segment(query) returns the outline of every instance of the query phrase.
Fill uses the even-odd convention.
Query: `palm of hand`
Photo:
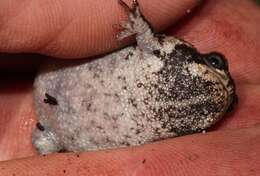
[[[260,105],[260,64],[259,55],[260,39],[256,32],[259,27],[260,16],[257,8],[247,1],[241,3],[234,6],[235,2],[230,1],[228,2],[224,1],[210,2],[205,5],[192,17],[180,24],[180,30],[175,31],[178,35],[194,44],[199,50],[204,51],[218,50],[224,53],[229,60],[230,69],[236,83],[239,100],[239,104],[236,111],[231,114],[215,127],[218,131],[204,135],[195,135],[166,141],[157,143],[129,151],[128,150],[112,151],[107,153],[91,154],[87,156],[95,166],[102,162],[100,157],[106,157],[111,159],[113,155],[124,156],[116,162],[118,168],[126,163],[133,163],[138,160],[143,160],[144,156],[149,156],[149,160],[156,162],[154,163],[163,162],[184,161],[201,163],[200,162],[207,161],[209,156],[216,158],[208,164],[212,164],[225,161],[226,165],[231,166],[237,157],[241,160],[239,170],[248,167],[246,164],[250,163],[252,168],[260,164],[256,157],[260,155],[260,143],[259,139],[260,131],[259,126],[253,127],[256,124],[260,122]],[[14,159],[20,157],[26,157],[36,154],[31,146],[30,135],[35,123],[35,119],[32,106],[32,79],[30,78],[5,80],[6,85],[1,87],[0,102],[0,122],[1,126],[0,131],[0,152],[1,160]],[[75,29],[66,28],[59,37],[50,39],[42,37],[40,42],[36,40],[30,47],[24,48],[20,46],[9,48],[0,45],[0,50],[19,51],[38,51],[38,52],[56,56],[77,57],[84,55],[92,55],[113,49],[117,47],[117,43],[107,35],[103,38],[101,27],[106,26],[104,25],[98,28],[100,37],[96,42],[102,44],[100,50],[93,48],[93,43],[84,41],[88,44],[76,49],[70,47],[77,44],[78,41],[72,40],[73,36],[66,36]],[[178,170],[183,167],[192,167],[187,164],[183,166],[176,164],[176,168],[165,166],[170,170]],[[62,47],[60,41],[70,41],[66,48]],[[219,156],[217,152],[224,152],[226,156]],[[227,150],[235,151],[231,154],[226,155]],[[163,169],[158,167],[153,172],[160,171]],[[5,35],[0,31],[0,37]],[[152,157],[148,154],[154,151]],[[44,36],[50,36],[43,33],[40,33]],[[129,170],[134,167],[130,164]],[[84,162],[89,165],[89,160]],[[156,164],[151,164],[154,168]],[[64,18],[61,14],[60,19]],[[91,28],[88,32],[92,33]],[[112,30],[107,33],[113,33]],[[242,127],[250,127],[245,129]],[[232,129],[227,131],[224,129]],[[192,146],[188,148],[184,146]]]

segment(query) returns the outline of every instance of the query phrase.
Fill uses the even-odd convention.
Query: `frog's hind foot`
[[[121,29],[122,29],[120,33],[117,35],[117,39],[120,40],[121,40],[130,36],[135,35],[133,34],[141,35],[147,32],[151,32],[151,29],[149,24],[140,11],[139,5],[137,0],[134,0],[133,3],[132,7],[130,7],[122,0],[118,0],[119,3],[123,8],[127,14],[128,16],[128,21],[126,21],[120,24]]]
[[[132,7],[131,9],[123,0],[118,0],[118,3],[124,8],[127,13],[135,13],[135,12],[139,6],[138,1],[137,0],[133,0]]]
[[[42,154],[46,154],[56,152],[58,152],[62,150],[56,137],[52,132],[48,131],[48,129],[44,129],[43,126],[38,127],[39,125],[37,127],[33,132],[32,138],[32,142],[38,152],[38,153]]]

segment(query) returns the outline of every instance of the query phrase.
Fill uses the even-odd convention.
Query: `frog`
[[[235,87],[235,83],[229,71],[227,59],[219,52],[201,53],[190,43],[174,36],[169,36],[155,33],[152,27],[141,12],[138,0],[133,0],[131,8],[122,0],[118,0],[119,4],[127,14],[128,20],[120,24],[122,29],[117,36],[117,40],[123,40],[134,35],[137,43],[100,57],[72,63],[64,62],[44,64],[37,75],[34,82],[34,105],[37,118],[37,123],[32,135],[32,142],[39,154],[46,154],[58,152],[77,152],[102,150],[143,145],[156,141],[203,132],[221,120],[225,115],[233,110],[238,100]]]

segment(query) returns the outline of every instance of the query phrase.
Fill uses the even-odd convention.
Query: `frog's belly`
[[[154,56],[148,54],[145,56],[141,55],[139,51],[131,47],[120,51],[118,53],[109,55],[99,59],[76,66],[56,68],[51,71],[44,71],[37,76],[34,86],[34,90],[36,110],[40,123],[57,136],[59,143],[69,151],[93,150],[132,145],[139,145],[147,142],[177,135],[173,132],[169,132],[163,127],[162,117],[158,117],[153,113],[161,106],[160,102],[155,102],[156,92],[153,86],[158,83],[158,77],[155,73],[159,71],[163,65],[162,61]],[[46,93],[57,99],[58,105],[45,104],[43,100]]]

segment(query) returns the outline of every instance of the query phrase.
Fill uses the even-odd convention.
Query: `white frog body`
[[[231,109],[236,99],[234,83],[228,71],[227,63],[221,54],[214,52],[207,54],[201,54],[189,44],[174,37],[163,36],[155,36],[140,12],[136,0],[133,9],[129,9],[125,3],[121,2],[129,13],[129,22],[123,25],[125,29],[118,37],[122,38],[136,33],[137,46],[131,46],[107,55],[103,57],[74,64],[50,64],[43,67],[35,79],[34,90],[35,107],[39,122],[33,134],[33,144],[41,154],[63,151],[72,151],[77,152],[139,145],[154,141],[177,136],[199,132],[211,126],[221,119],[225,113]]]

